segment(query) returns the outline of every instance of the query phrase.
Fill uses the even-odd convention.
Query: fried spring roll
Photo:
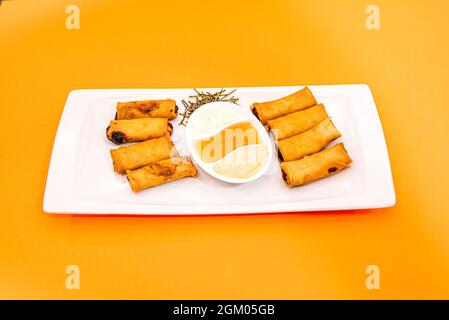
[[[299,111],[268,121],[268,125],[271,131],[275,137],[279,140],[287,138],[301,133],[311,128],[327,118],[328,118],[328,115],[323,104],[319,104],[304,110]]]
[[[167,118],[140,118],[142,119],[120,120],[112,120],[106,130],[107,138],[114,143],[119,144],[130,142],[134,142],[143,141],[164,136],[167,132],[171,133],[173,128],[171,124],[169,123]]]
[[[175,100],[169,99],[164,100],[148,100],[140,101],[122,102],[118,102],[116,108],[116,120],[130,119],[143,118],[162,118],[173,119],[177,117],[178,108],[176,104]]]
[[[122,173],[129,169],[136,169],[145,165],[169,158],[172,156],[177,156],[177,152],[172,142],[168,133],[165,136],[158,138],[145,141],[128,146],[124,146],[119,148],[110,150],[111,155],[115,172]]]
[[[302,110],[308,108],[317,104],[317,101],[308,87],[306,87],[298,91],[285,97],[273,101],[257,103],[252,103],[251,109],[255,116],[265,125],[268,121],[288,114],[294,112]]]
[[[335,127],[330,118],[326,119],[310,129],[300,134],[278,141],[278,150],[280,161],[288,161],[297,160],[322,150],[331,142],[341,136],[340,132]]]
[[[343,144],[340,143],[335,146],[299,160],[281,163],[282,177],[289,187],[300,186],[331,175],[336,173],[348,167],[352,161],[345,149]]]
[[[194,177],[197,175],[197,171],[189,157],[174,157],[176,158],[162,160],[145,166],[139,169],[126,171],[128,180],[133,191],[137,192],[141,190],[159,185],[186,177]]]

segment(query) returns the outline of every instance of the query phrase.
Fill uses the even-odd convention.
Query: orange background
[[[449,26],[447,1],[375,0],[381,11],[381,30],[369,31],[364,26],[367,1],[298,1],[201,1],[11,0],[0,5],[0,121],[1,135],[0,168],[0,298],[363,298],[449,298],[449,273],[448,128]],[[68,91],[79,88],[228,87],[348,83],[368,83],[374,94],[388,143],[398,202],[396,206],[388,209],[325,213],[189,217],[87,217],[46,215],[42,210],[42,201],[53,140]],[[81,272],[81,290],[67,290],[65,286],[65,267],[70,264],[79,265]],[[365,289],[365,266],[377,264],[381,271],[381,289],[372,291]],[[78,4],[81,11],[81,30],[65,29],[66,4]]]

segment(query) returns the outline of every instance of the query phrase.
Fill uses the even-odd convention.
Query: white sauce
[[[239,148],[232,152],[222,159],[216,162],[213,168],[216,172],[226,177],[232,178],[245,179],[254,175],[267,163],[269,154],[266,146],[261,144],[256,145],[252,145]]]
[[[202,110],[194,120],[190,123],[191,129],[191,139],[196,140],[211,136],[218,132],[222,129],[245,119],[246,117],[240,113],[236,112],[229,112],[225,106],[218,108],[209,108]]]

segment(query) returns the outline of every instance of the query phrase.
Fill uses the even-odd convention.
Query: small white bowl
[[[185,132],[186,143],[194,162],[210,175],[219,180],[230,183],[239,184],[253,181],[261,177],[268,169],[273,157],[273,152],[269,136],[265,128],[249,109],[229,102],[212,102],[202,106],[193,112],[189,119]],[[218,133],[227,127],[240,122],[250,122],[258,132],[262,145],[266,146],[268,154],[266,163],[260,169],[256,174],[244,179],[227,177],[216,172],[213,167],[216,163],[235,152],[235,150],[227,155],[223,158],[212,163],[204,163],[195,148],[194,141],[210,137]],[[192,129],[198,119],[209,114],[220,114],[223,113],[224,123],[220,126],[212,126],[205,132],[200,135]],[[251,145],[240,148],[251,148]]]

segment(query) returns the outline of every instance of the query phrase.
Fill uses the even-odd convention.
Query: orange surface
[[[377,298],[449,298],[449,274],[448,130],[449,26],[447,1],[375,0],[381,11],[381,30],[369,30],[365,26],[367,1],[352,0],[330,1],[187,1],[13,0],[0,5],[0,124],[2,139],[0,157],[2,172],[0,182],[0,298]],[[48,215],[42,212],[42,201],[53,140],[68,91],[77,88],[121,88],[259,86],[366,83],[372,88],[387,138],[398,201],[395,207],[389,209],[326,213],[201,217],[85,217]],[[78,4],[81,11],[81,30],[67,30],[65,8],[70,3]],[[380,290],[366,290],[365,285],[365,267],[371,264],[378,265],[381,271]],[[80,290],[67,290],[65,268],[73,264],[80,267]]]

